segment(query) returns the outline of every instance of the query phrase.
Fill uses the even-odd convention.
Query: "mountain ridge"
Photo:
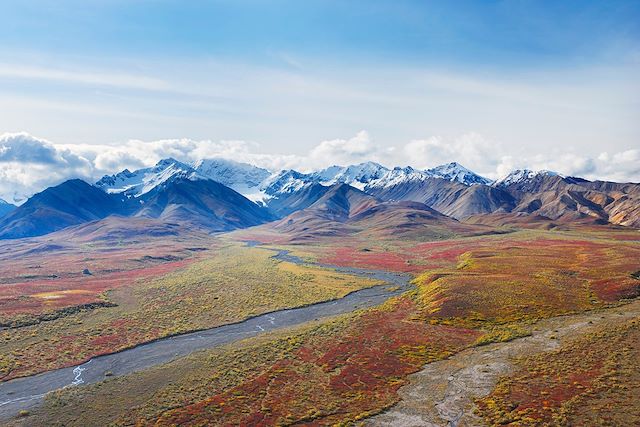
[[[169,157],[159,161],[153,166],[132,171],[126,169],[114,175],[105,175],[92,186],[81,180],[70,180],[35,195],[22,205],[0,216],[0,238],[14,238],[45,234],[58,229],[111,215],[136,216],[188,223],[212,232],[248,227],[288,217],[302,211],[298,218],[310,213],[319,228],[318,218],[333,221],[336,231],[351,227],[352,207],[362,202],[362,211],[385,203],[384,212],[390,219],[395,208],[399,215],[426,220],[425,209],[410,203],[417,203],[455,220],[470,218],[479,225],[484,221],[477,216],[494,215],[494,222],[506,222],[510,219],[522,224],[528,215],[537,223],[545,219],[554,223],[572,222],[603,224],[607,223],[640,228],[640,184],[591,181],[577,177],[568,177],[549,171],[516,170],[501,179],[492,182],[454,162],[426,170],[415,169],[409,166],[388,168],[372,161],[348,166],[333,166],[315,172],[303,173],[292,169],[275,172],[244,163],[223,159],[207,159],[188,164]]]

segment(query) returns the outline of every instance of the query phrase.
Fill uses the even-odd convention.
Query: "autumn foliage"
[[[155,425],[201,425],[211,420],[220,425],[270,425],[304,423],[319,425],[330,425],[347,420],[357,420],[377,412],[395,402],[397,389],[405,382],[406,376],[420,369],[424,364],[447,356],[474,342],[481,332],[467,329],[427,324],[414,318],[419,308],[411,298],[402,298],[382,309],[365,312],[357,321],[335,336],[320,337],[304,344],[289,357],[280,360],[255,377],[201,402],[165,413],[156,421]]]

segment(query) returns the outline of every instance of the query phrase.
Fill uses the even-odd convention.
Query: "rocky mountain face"
[[[640,227],[640,185],[629,183],[625,184],[599,181],[592,182],[580,178],[570,177],[565,177],[546,171],[533,173],[528,170],[526,174],[516,173],[519,179],[508,179],[497,181],[494,186],[510,194],[515,199],[515,205],[512,211],[542,216],[555,220],[567,220],[591,219],[597,223],[608,223],[636,227]]]
[[[212,180],[193,180],[181,177],[170,181],[155,189],[144,198],[143,202],[134,215],[143,217],[158,218],[168,222],[185,223],[193,225],[212,232],[218,232],[253,226],[276,219],[265,208],[256,204],[230,188]]]
[[[294,242],[313,241],[319,238],[331,238],[357,235],[373,239],[392,237],[396,238],[410,235],[415,238],[437,239],[459,235],[482,234],[487,232],[485,227],[461,223],[429,207],[423,203],[406,201],[394,202],[384,202],[346,184],[333,184],[324,196],[308,208],[294,212],[281,220],[263,225],[260,229],[279,233],[282,241]]]
[[[503,190],[484,185],[478,185],[468,186],[455,181],[451,181],[431,177],[423,180],[401,182],[392,186],[384,187],[374,187],[366,189],[372,194],[385,201],[412,201],[426,204],[444,214],[457,219],[461,219],[472,215],[488,213],[503,210],[507,211],[512,209],[514,205],[513,197]]]
[[[274,223],[272,229],[282,233],[286,233],[301,239],[317,236],[330,236],[346,234],[349,228],[346,224],[350,218],[370,207],[377,205],[380,201],[369,195],[347,184],[337,183],[324,187],[326,189],[318,199],[305,208],[291,213],[283,219]]]

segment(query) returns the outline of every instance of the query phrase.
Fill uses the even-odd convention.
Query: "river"
[[[78,386],[100,382],[106,379],[106,375],[119,376],[143,370],[187,355],[195,351],[212,348],[274,330],[297,325],[316,319],[351,312],[355,310],[379,305],[391,297],[410,289],[410,275],[379,270],[341,267],[324,264],[311,264],[319,267],[332,268],[341,273],[380,280],[385,284],[355,291],[342,298],[301,307],[276,311],[259,315],[240,322],[164,338],[115,353],[95,357],[80,365],[54,370],[31,376],[15,379],[0,383],[0,420],[6,420],[17,415],[20,410],[27,410],[41,403],[45,395],[49,392],[67,387]],[[284,250],[278,250],[274,257],[279,260],[299,264],[306,264],[303,260]],[[248,246],[256,246],[256,242],[249,242]]]

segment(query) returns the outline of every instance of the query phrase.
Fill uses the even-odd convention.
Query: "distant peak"
[[[480,184],[485,185],[490,184],[490,180],[481,176],[458,163],[459,162],[452,162],[437,166],[433,168],[424,171],[431,176],[454,182],[458,182],[467,185],[476,185]]]
[[[511,172],[502,178],[497,180],[494,184],[496,186],[506,186],[517,183],[526,182],[534,179],[540,176],[562,176],[556,172],[547,170],[540,170],[536,171],[524,168],[522,169],[517,169]]]
[[[126,169],[114,175],[106,175],[94,184],[109,194],[123,194],[130,196],[139,197],[149,192],[159,185],[174,179],[182,178],[193,179],[202,179],[193,168],[173,158],[165,158],[157,162],[154,166],[141,169],[132,172]]]
[[[173,158],[169,157],[169,158],[162,159],[157,162],[156,165],[157,166],[163,166],[173,164],[177,164],[182,163],[177,160]]]
[[[357,164],[356,166],[365,167],[367,166],[379,169],[386,169],[385,167],[380,164],[376,162],[371,161],[368,161]]]

